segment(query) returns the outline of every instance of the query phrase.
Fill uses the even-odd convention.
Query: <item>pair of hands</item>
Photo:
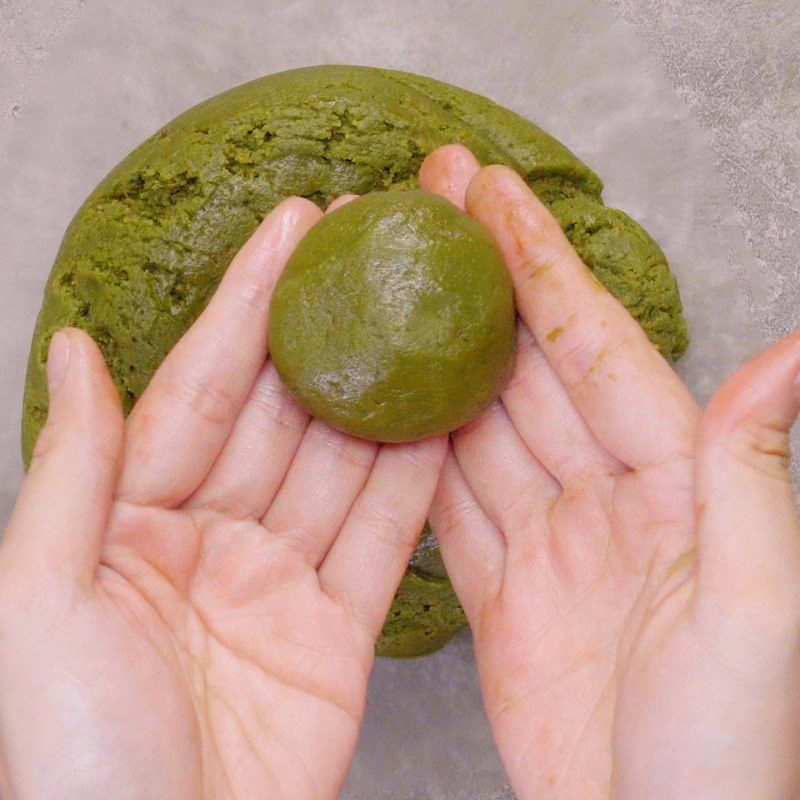
[[[346,774],[359,731],[376,635],[428,512],[472,629],[487,713],[514,789],[522,800],[721,800],[791,798],[800,787],[800,532],[788,475],[788,431],[800,407],[800,337],[790,337],[740,370],[702,412],[626,311],[592,278],[545,209],[513,171],[479,166],[465,148],[450,145],[428,156],[419,183],[464,208],[487,228],[508,261],[522,323],[515,375],[495,406],[452,438],[377,447],[310,420],[287,394],[266,357],[270,292],[291,250],[322,213],[304,199],[288,199],[271,213],[235,258],[207,309],[166,359],[126,422],[99,350],[76,329],[55,335],[48,360],[51,410],[0,552],[0,785],[6,800],[81,798],[334,798]]]

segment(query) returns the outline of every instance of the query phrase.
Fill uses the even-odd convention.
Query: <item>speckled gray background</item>
[[[607,0],[617,15],[632,26],[664,69],[680,96],[708,132],[716,155],[716,164],[723,175],[740,214],[745,233],[765,275],[754,294],[755,316],[765,338],[771,339],[794,328],[800,321],[797,292],[800,244],[800,5],[791,0]],[[66,29],[86,11],[86,0],[0,0],[0,124],[8,124],[23,110],[27,91],[54,44]],[[452,0],[453,25],[469,2]],[[284,3],[260,2],[260,7],[282,7]]]
[[[731,199],[695,225],[697,244],[722,242],[732,250],[720,266],[734,271],[762,339],[773,339],[798,324],[797,254],[800,250],[800,11],[793,0],[607,0],[618,22],[598,0],[502,0],[433,0],[326,2],[317,7],[336,8],[335,19],[307,18],[308,1],[230,0],[231,14],[216,31],[225,14],[223,2],[167,0],[130,4],[117,0],[0,0],[0,281],[0,350],[4,358],[0,383],[0,522],[12,502],[18,466],[19,387],[24,366],[24,346],[45,272],[67,220],[96,180],[136,141],[191,103],[258,73],[303,62],[310,36],[324,41],[319,60],[343,60],[386,40],[379,62],[430,73],[489,93],[524,112],[535,85],[499,93],[488,90],[514,78],[511,39],[519,51],[535,22],[579,36],[581,20],[596,7],[601,26],[614,25],[615,42],[639,38],[629,57],[637,64],[644,52],[661,64],[665,86],[673,85],[685,106],[666,100],[662,115],[651,99],[652,126],[666,128],[658,143],[681,154],[675,137],[688,136],[689,163],[680,164],[688,198],[698,199],[706,180],[715,199],[726,192]],[[444,719],[450,707],[460,706],[463,735],[451,745],[454,760],[470,760],[475,771],[473,791],[457,797],[507,797],[505,789],[486,794],[498,771],[483,743],[484,729],[466,642],[463,638],[446,653],[409,666],[383,667],[378,680],[392,692],[373,691],[362,755],[356,764],[353,786],[369,786],[372,772],[384,774],[387,784],[404,786],[402,798],[456,797],[445,785],[420,785],[402,762],[432,759],[421,733],[425,714],[407,715],[400,728],[383,727],[379,711],[449,677],[449,688],[432,695],[428,714]],[[577,92],[540,118],[608,178],[611,199],[638,215],[679,257],[676,268],[686,270],[680,256],[692,252],[691,243],[669,240],[669,215],[658,211],[671,200],[652,183],[626,174],[607,155],[615,135],[639,157],[647,159],[647,124],[619,113],[612,96],[626,93],[584,73],[577,76],[611,97],[607,104]],[[392,42],[385,32],[414,19],[414,13],[436,19],[440,39],[417,43],[407,35]],[[592,108],[608,112],[601,145],[574,124],[582,104],[591,99]],[[119,89],[116,95],[95,95],[70,84],[94,70],[110,72]],[[137,34],[150,26],[161,31],[159,42],[147,55],[137,54]],[[711,307],[687,285],[699,326]],[[755,255],[742,252],[736,212]],[[609,70],[618,70],[626,56],[608,49]],[[85,136],[88,151],[76,160],[74,137]],[[268,51],[256,64],[248,61],[261,42]],[[704,215],[706,210],[688,202],[684,214]],[[47,131],[32,132],[32,124],[48,119]],[[685,367],[696,380],[702,360]],[[743,340],[754,341],[748,325],[743,322]],[[574,67],[566,52],[561,69]],[[702,233],[705,226],[718,224],[719,231]],[[400,721],[408,709],[392,709]],[[499,11],[487,24],[489,6]],[[336,34],[351,38],[340,42],[337,55]],[[52,121],[64,118],[64,131]],[[487,19],[476,23],[480,8]]]
[[[759,261],[761,276],[741,276],[753,302],[753,313],[765,339],[773,339],[800,325],[800,82],[800,4],[795,0],[608,0],[620,17],[629,22],[661,63],[680,96],[709,134],[718,167],[734,200],[748,241]]]

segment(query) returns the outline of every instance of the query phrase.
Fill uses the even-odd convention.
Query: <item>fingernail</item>
[[[70,340],[68,334],[63,331],[58,331],[52,336],[48,352],[47,369],[48,390],[51,396],[54,394],[63,382],[66,376],[69,364],[70,350]]]

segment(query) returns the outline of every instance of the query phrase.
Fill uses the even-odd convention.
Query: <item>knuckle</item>
[[[425,471],[432,467],[434,460],[429,449],[412,445],[401,448],[401,457],[406,462],[416,471]]]
[[[276,281],[275,277],[261,269],[240,286],[235,294],[234,303],[234,308],[240,319],[245,321],[253,318],[255,314],[263,312],[267,307]]]
[[[428,472],[437,468],[441,463],[443,452],[438,447],[434,446],[429,442],[420,442],[400,445],[400,452],[404,461],[411,465],[415,472]]]
[[[278,381],[268,380],[259,385],[249,400],[251,407],[259,417],[272,421],[280,426],[295,430],[305,430],[306,416],[293,400],[288,391]]]
[[[615,465],[601,455],[597,454],[588,454],[584,446],[576,447],[572,439],[565,439],[562,446],[553,450],[551,455],[552,463],[548,463],[548,469],[562,486],[572,492],[595,493],[603,489],[612,490],[614,477],[619,473]]]
[[[516,267],[516,271],[519,279],[526,284],[532,284],[549,276],[560,267],[561,260],[559,254],[548,242],[549,235],[541,228],[534,234],[545,241],[533,241],[526,244],[524,252],[521,253]]]
[[[368,468],[372,466],[377,450],[375,443],[355,438],[324,423],[315,420],[309,433],[316,439],[318,446],[324,451],[328,451],[336,458],[347,464],[360,468]]]
[[[538,381],[539,377],[549,371],[549,365],[545,356],[541,349],[535,343],[526,343],[518,347],[517,367],[506,388],[506,392],[517,390],[529,395]]]
[[[536,488],[527,485],[518,488],[509,494],[505,499],[502,510],[503,523],[511,529],[520,529],[528,526],[536,512],[542,505],[542,497]]]
[[[371,502],[365,504],[356,514],[357,524],[370,532],[372,537],[395,550],[409,555],[414,546],[418,532],[413,530],[411,526],[406,523],[399,509],[393,503],[384,503]]]
[[[340,608],[350,622],[354,630],[360,634],[360,643],[371,662],[371,656],[374,650],[376,638],[379,634],[384,621],[382,617],[377,621],[359,598],[355,595],[350,587],[333,585],[326,592]],[[369,679],[369,670],[367,666],[365,678]]]
[[[609,372],[608,363],[618,353],[625,350],[628,345],[623,339],[615,340],[592,335],[591,331],[578,332],[573,328],[567,330],[559,340],[551,356],[555,372],[560,375],[563,383],[568,391],[578,390],[587,385],[595,383]],[[571,330],[576,332],[570,337]]]
[[[564,446],[560,448],[551,455],[552,464],[547,463],[551,472],[562,484],[568,484],[572,487],[581,488],[588,486],[596,477],[596,471],[593,464],[586,459],[585,454],[577,448]]]
[[[51,462],[73,458],[80,453],[82,463],[102,464],[115,462],[119,456],[118,436],[93,425],[90,419],[84,424],[63,428],[49,424],[40,432],[35,445],[31,465],[31,470]]]
[[[511,212],[516,218],[510,222],[516,222],[527,236],[528,245],[549,244],[556,237],[560,238],[563,234],[561,227],[556,219],[540,201],[533,198],[528,202],[515,203]]]
[[[515,250],[518,256],[517,270],[524,279],[536,280],[545,276],[552,270],[558,268],[565,258],[562,249],[563,233],[558,222],[542,204],[537,202],[518,207],[512,212],[508,221],[510,230],[514,238]]]
[[[556,369],[560,374],[564,375],[566,380],[571,383],[579,384],[585,381],[597,367],[602,360],[606,351],[605,344],[590,336],[579,335],[571,337],[557,348],[553,356]]]
[[[192,378],[185,380],[178,380],[173,377],[168,377],[165,382],[164,387],[165,394],[188,412],[191,416],[196,417],[203,422],[216,427],[226,425],[233,417],[238,409],[236,398],[227,388],[206,377]]]
[[[469,496],[460,496],[437,504],[436,515],[439,523],[436,528],[444,534],[454,534],[469,527],[478,511],[477,501]]]
[[[791,454],[789,433],[779,425],[766,420],[750,420],[742,421],[724,440],[725,448],[731,457],[745,466],[769,478],[789,482]]]
[[[345,463],[356,467],[361,470],[371,468],[375,460],[377,452],[377,444],[363,440],[348,437],[349,441],[347,441],[341,452],[340,456]]]

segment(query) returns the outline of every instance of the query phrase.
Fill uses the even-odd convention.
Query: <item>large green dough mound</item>
[[[555,214],[591,269],[625,303],[663,354],[673,360],[685,350],[688,340],[677,287],[659,247],[631,218],[602,206],[600,180],[561,144],[529,122],[485,98],[421,76],[363,67],[322,66],[271,75],[233,89],[188,110],[138,147],[103,180],[80,209],[66,232],[47,285],[31,348],[23,415],[23,452],[27,463],[47,411],[45,364],[50,335],[60,327],[73,324],[88,331],[101,346],[127,410],[131,408],[164,356],[202,310],[232,257],[268,211],[288,195],[303,195],[322,206],[339,194],[415,188],[418,168],[426,155],[438,146],[458,141],[471,149],[482,163],[503,163],[517,170]],[[429,624],[433,635],[456,628],[434,615],[425,623],[424,607],[437,608],[442,594],[432,590],[430,605],[419,591],[413,625]],[[395,622],[408,617],[407,594],[389,616]],[[377,652],[399,654],[384,637]],[[403,641],[394,622],[386,627],[395,642]],[[402,654],[413,655],[424,651],[413,643]]]
[[[354,435],[385,442],[410,441],[452,431],[482,412],[497,395],[511,366],[515,342],[515,316],[513,291],[508,271],[494,243],[480,225],[443,198],[420,190],[369,193],[326,216],[309,231],[291,256],[276,285],[270,309],[269,352],[282,379],[302,405],[315,416]]]

